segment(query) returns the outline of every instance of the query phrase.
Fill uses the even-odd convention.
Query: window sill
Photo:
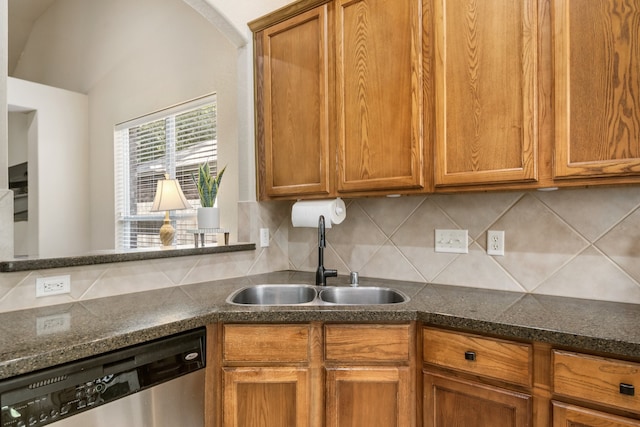
[[[201,255],[256,250],[256,243],[236,243],[234,244],[194,248],[192,245],[170,249],[146,249],[142,251],[97,253],[88,255],[53,258],[27,259],[18,259],[6,261],[0,261],[0,272],[11,272],[80,266],[120,262],[147,260],[175,257]]]

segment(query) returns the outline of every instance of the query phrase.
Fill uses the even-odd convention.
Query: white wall
[[[219,161],[228,167],[219,196],[222,227],[237,230],[238,160],[237,51],[235,46],[200,14],[180,0],[115,0],[111,1],[57,0],[37,22],[16,69],[16,75],[46,84],[86,93],[89,98],[89,197],[91,250],[114,249],[114,196],[113,125],[213,92],[217,92]],[[235,231],[230,240],[235,241]]]
[[[7,121],[6,86],[6,71],[8,67],[8,56],[6,47],[8,42],[8,35],[6,30],[2,30],[0,34],[0,68],[0,259],[10,259],[13,255],[13,197],[12,192],[8,190],[8,166],[7,161],[8,157],[7,138]],[[0,29],[6,29],[8,26],[8,17],[7,0],[0,0]]]
[[[29,171],[29,240],[29,255],[44,257],[74,255],[86,253],[88,249],[89,217],[89,188],[87,178],[89,171],[87,162],[88,154],[88,99],[85,95],[9,77],[7,103],[23,110],[36,110],[27,130]]]
[[[29,124],[29,112],[12,112],[10,111],[8,115],[8,166],[13,166],[28,161],[28,151],[27,147],[28,141],[28,137],[27,132]]]

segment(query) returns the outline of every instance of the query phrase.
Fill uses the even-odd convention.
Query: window
[[[164,218],[164,212],[150,212],[155,194],[157,180],[168,174],[170,178],[178,180],[185,195],[193,209],[169,212],[172,224],[176,230],[175,244],[193,244],[194,236],[186,231],[196,228],[196,210],[200,205],[197,189],[192,179],[192,174],[197,175],[199,165],[207,161],[213,173],[217,172],[216,98],[214,94],[160,111],[117,125],[114,132],[115,148],[115,164],[116,248],[120,250],[160,247],[159,230]],[[215,240],[215,235],[209,238]]]

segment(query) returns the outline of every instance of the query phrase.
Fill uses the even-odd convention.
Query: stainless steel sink
[[[247,305],[259,305],[263,306],[276,305],[294,305],[310,303],[316,299],[317,292],[314,286],[302,284],[264,284],[262,285],[254,285],[243,288],[233,293],[227,298],[227,302],[232,304]]]
[[[333,287],[320,290],[319,298],[323,301],[327,303],[345,305],[370,305],[403,303],[408,301],[409,297],[397,290],[389,288],[379,287]]]

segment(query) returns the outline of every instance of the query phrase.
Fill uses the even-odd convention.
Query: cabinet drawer
[[[640,378],[640,364],[564,351],[553,350],[553,385],[555,393],[579,399],[613,406],[638,412],[640,407]]]
[[[325,339],[325,357],[326,361],[360,362],[367,361],[374,362],[409,361],[409,340],[410,334],[409,325],[325,325],[324,331]]]
[[[306,362],[309,358],[309,349],[310,325],[224,325],[223,334],[223,361],[228,362]]]
[[[618,427],[640,427],[640,421],[622,417],[606,413],[558,402],[552,401],[553,411],[553,426],[595,426]]]
[[[467,334],[443,331],[429,328],[423,328],[423,352],[424,362],[442,367],[454,369],[517,384],[531,386],[532,349],[530,345]]]

